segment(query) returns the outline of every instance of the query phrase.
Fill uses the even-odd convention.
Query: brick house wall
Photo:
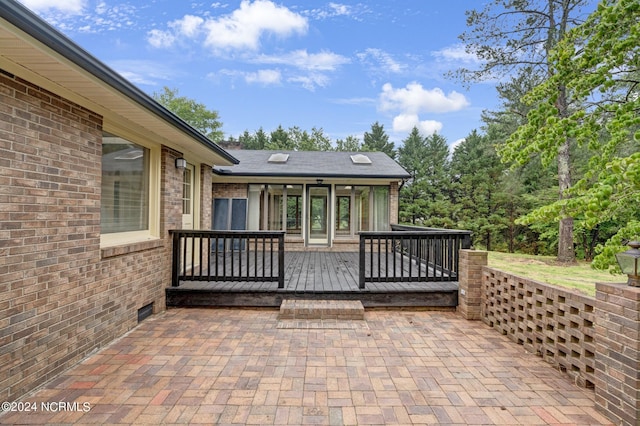
[[[213,198],[248,198],[248,184],[244,183],[216,183],[213,186]]]
[[[173,163],[180,154],[166,147],[161,150],[161,238],[131,245],[100,249],[100,217],[102,117],[75,104],[12,75],[0,71],[0,401],[15,400],[69,368],[92,352],[136,326],[138,309],[153,302],[154,313],[165,309],[164,289],[170,281],[170,241],[167,230],[181,227],[181,207],[182,176]]]
[[[399,186],[397,180],[390,183],[389,196],[390,196],[389,217],[389,224],[398,224],[399,216]]]
[[[213,175],[211,167],[205,164],[201,165],[200,176],[201,176],[200,183],[201,205],[200,229],[207,230],[211,228],[212,220],[212,175]]]

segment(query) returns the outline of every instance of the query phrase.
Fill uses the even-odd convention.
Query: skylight
[[[289,154],[283,153],[274,153],[273,155],[272,153],[268,160],[269,163],[286,163],[289,157]]]
[[[351,155],[351,159],[354,164],[372,164],[372,163],[371,159],[367,156],[363,154],[357,154],[355,155]]]

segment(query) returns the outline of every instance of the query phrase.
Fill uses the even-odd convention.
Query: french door
[[[321,245],[328,246],[330,243],[330,228],[330,186],[324,185],[309,185],[307,188],[307,209],[306,213],[307,224],[306,229],[307,245]]]

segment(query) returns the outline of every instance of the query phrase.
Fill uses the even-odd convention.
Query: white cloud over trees
[[[407,113],[412,113],[417,114],[421,112],[441,113],[455,111],[467,107],[469,103],[463,94],[453,91],[446,95],[440,88],[428,89],[423,88],[421,83],[413,82],[406,85],[406,87],[394,89],[390,83],[384,84],[380,96],[380,109],[384,111],[398,110]]]
[[[400,114],[395,117],[394,118],[392,123],[394,132],[405,133],[410,133],[413,127],[417,127],[421,134],[427,136],[440,132],[443,126],[441,122],[434,120],[420,120],[418,114]]]
[[[440,131],[443,126],[441,122],[434,120],[420,120],[420,113],[446,113],[460,110],[467,107],[469,103],[465,96],[455,91],[445,94],[440,88],[426,89],[419,83],[413,81],[402,88],[395,88],[389,83],[384,84],[379,99],[378,108],[382,111],[397,112],[393,120],[393,131],[398,132],[408,132],[415,126],[424,134],[429,135]]]

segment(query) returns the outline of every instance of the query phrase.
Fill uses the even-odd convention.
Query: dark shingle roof
[[[383,178],[403,179],[411,177],[400,165],[383,152],[335,152],[313,151],[278,151],[240,150],[232,153],[241,163],[233,166],[214,166],[214,172],[219,175],[238,176],[305,177],[334,178],[338,177]],[[364,154],[371,160],[371,164],[356,164],[352,161],[351,155]],[[270,155],[279,153],[290,154],[286,162],[269,162]]]

